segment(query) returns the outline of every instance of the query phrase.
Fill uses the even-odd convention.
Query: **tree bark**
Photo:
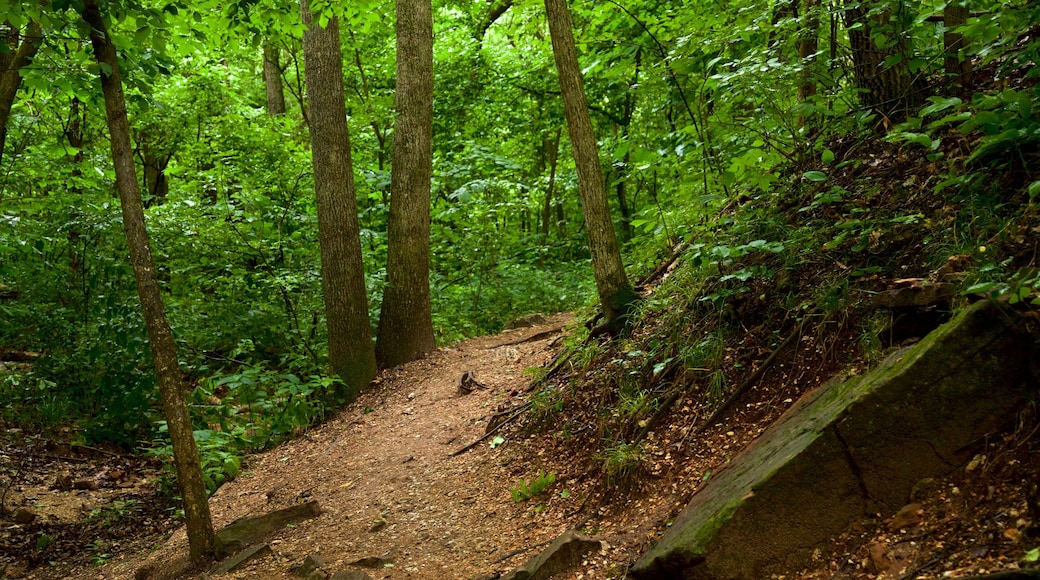
[[[6,142],[7,124],[17,92],[21,84],[22,78],[20,73],[21,69],[29,65],[37,52],[41,41],[41,30],[39,24],[31,21],[27,26],[25,35],[20,38],[19,30],[13,30],[8,34],[7,43],[13,51],[0,54],[0,162],[2,162],[3,151]]]
[[[595,281],[606,325],[621,325],[636,296],[624,270],[616,235],[611,218],[609,204],[599,158],[598,149],[590,118],[575,46],[571,17],[566,0],[544,0],[567,123],[577,170]]]
[[[558,127],[552,139],[543,139],[543,146],[548,158],[550,173],[541,214],[541,233],[543,237],[543,244],[548,245],[548,240],[550,229],[551,212],[557,171],[559,146],[562,135],[562,128]]]
[[[797,45],[800,62],[798,97],[798,102],[803,102],[814,96],[817,92],[817,87],[813,75],[816,60],[815,55],[818,49],[819,19],[816,5],[818,0],[805,0],[804,24],[799,28]]]
[[[342,381],[334,394],[342,402],[353,400],[373,379],[376,369],[363,268],[354,180],[344,98],[342,60],[337,18],[331,18],[323,29],[308,7],[308,0],[301,0],[301,12],[306,31],[303,38],[306,82],[309,100],[309,117],[321,257],[322,283],[328,332],[328,345],[331,371]]]
[[[951,2],[945,7],[943,15],[944,25],[944,47],[945,51],[944,64],[949,84],[954,87],[958,95],[964,97],[970,96],[973,82],[973,70],[971,59],[963,52],[967,45],[962,34],[955,31],[956,28],[965,24],[969,15],[969,9],[967,5],[961,5]]]
[[[200,565],[212,560],[214,537],[207,496],[187,405],[184,396],[186,390],[178,364],[176,347],[167,318],[156,276],[133,159],[129,125],[115,47],[110,41],[96,0],[85,0],[82,17],[90,27],[90,38],[96,59],[101,66],[101,83],[111,141],[111,149],[129,252],[155,365],[163,407],[173,447],[175,464],[184,505],[190,556],[193,564]]]
[[[900,20],[904,19],[904,15],[884,11],[871,17],[869,4],[854,2],[845,8],[844,18],[850,41],[853,61],[853,75],[857,86],[861,89],[860,102],[863,107],[875,111],[883,117],[886,126],[890,126],[903,121],[924,102],[926,86],[922,77],[911,72],[909,65],[912,49],[902,35]],[[876,35],[888,37],[888,44],[882,48],[875,40]],[[890,58],[896,58],[896,62],[885,64]]]
[[[167,154],[158,152],[155,147],[150,145],[147,142],[141,145],[141,154],[144,177],[145,190],[147,195],[144,200],[145,206],[161,205],[165,200],[169,192],[169,181],[165,171],[171,157]]]
[[[432,172],[433,54],[432,4],[430,0],[396,0],[397,79],[395,93],[395,107],[397,114],[393,139],[390,207],[388,221],[388,248],[387,283],[382,300],[375,357],[381,368],[389,368],[418,358],[436,348],[431,315],[429,277],[430,200]]]
[[[286,110],[283,83],[281,75],[282,71],[280,63],[280,51],[276,44],[268,40],[263,43],[263,74],[266,91],[266,106],[268,115],[273,116],[284,114]]]

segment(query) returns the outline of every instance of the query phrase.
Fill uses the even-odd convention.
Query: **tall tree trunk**
[[[805,8],[802,26],[799,28],[797,45],[800,62],[799,76],[800,80],[797,97],[799,102],[804,102],[816,94],[817,88],[813,75],[816,60],[815,55],[818,50],[819,18],[816,6],[818,0],[805,0]]]
[[[559,147],[562,134],[562,128],[558,127],[553,138],[544,140],[543,145],[547,155],[550,173],[541,214],[541,233],[544,239],[544,244],[548,244],[548,237],[550,229],[551,211],[555,186]]]
[[[393,139],[390,207],[388,221],[388,249],[387,282],[381,306],[376,348],[376,357],[380,367],[388,368],[416,359],[436,348],[431,315],[429,276],[430,201],[432,172],[433,54],[432,4],[430,0],[396,0],[397,79],[395,93],[396,118]]]
[[[25,35],[21,36],[18,29],[9,31],[4,39],[8,45],[9,52],[0,52],[0,161],[2,161],[7,132],[7,124],[17,92],[21,84],[22,78],[20,74],[21,69],[30,64],[38,50],[41,39],[41,30],[39,24],[31,21],[27,26]]]
[[[82,16],[90,28],[90,38],[96,59],[102,67],[101,82],[111,142],[111,148],[127,241],[156,371],[166,420],[172,442],[179,486],[182,492],[190,554],[193,564],[204,564],[212,558],[214,537],[207,496],[189,414],[184,395],[186,390],[178,364],[176,349],[157,281],[133,159],[130,137],[130,130],[115,47],[110,41],[96,0],[85,0]]]
[[[286,110],[283,83],[281,74],[280,53],[278,46],[270,40],[266,40],[263,45],[263,74],[266,90],[266,101],[267,113],[272,116],[284,114]]]
[[[904,37],[902,27],[907,15],[886,10],[870,16],[870,4],[853,1],[845,9],[844,18],[851,45],[855,83],[862,91],[860,95],[861,105],[880,114],[888,126],[903,121],[924,102],[926,86],[922,77],[911,72],[909,62],[912,55],[912,48]],[[881,46],[875,41],[876,37],[884,37],[888,40],[886,46]],[[900,12],[907,9],[901,4],[896,4]],[[896,60],[886,64],[889,59]]]
[[[544,0],[567,123],[576,165],[596,285],[607,329],[614,330],[623,326],[625,316],[636,297],[634,290],[625,273],[612,220],[595,137],[589,113],[574,41],[571,17],[566,0]]]
[[[305,75],[309,99],[309,120],[318,218],[322,276],[331,372],[343,381],[334,395],[342,401],[352,400],[371,382],[377,370],[372,338],[362,259],[354,180],[344,98],[342,63],[338,22],[334,16],[323,29],[308,7],[308,0],[301,0],[301,13],[305,27],[304,44]]]
[[[943,17],[945,30],[944,35],[944,48],[945,52],[944,65],[949,84],[954,87],[958,95],[964,97],[970,96],[973,82],[973,70],[970,57],[963,52],[967,45],[962,34],[955,31],[956,28],[965,24],[969,15],[969,9],[966,4],[960,5],[955,2],[950,2],[944,9]]]

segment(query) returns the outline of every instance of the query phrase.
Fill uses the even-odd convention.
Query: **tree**
[[[570,13],[565,0],[544,0],[567,123],[578,175],[579,185],[597,289],[604,316],[604,330],[615,331],[620,328],[636,295],[625,273],[616,236],[611,218],[607,194],[599,159],[598,149],[590,118],[575,46]]]
[[[949,83],[956,87],[956,92],[963,97],[970,96],[973,80],[973,71],[971,59],[965,53],[967,44],[962,33],[958,32],[957,28],[966,24],[970,13],[968,7],[965,3],[951,2],[946,5],[943,14],[944,36],[944,47],[945,51],[944,66],[947,77]]]
[[[387,227],[388,235],[387,283],[381,307],[375,357],[382,368],[392,367],[415,359],[436,348],[432,324],[429,281],[430,198],[432,171],[433,57],[432,7],[430,0],[397,0],[396,7],[397,80],[395,94],[396,119],[393,140],[390,210]]]
[[[924,102],[926,88],[923,77],[911,72],[912,49],[906,29],[910,20],[909,9],[903,2],[897,3],[895,11],[883,3],[873,5],[856,1],[847,4],[844,10],[844,19],[850,42],[853,62],[853,74],[856,85],[860,90],[860,102],[862,106],[883,116],[886,126],[900,122]]]
[[[20,34],[20,30],[12,27],[0,34],[0,42],[7,44],[7,50],[0,52],[0,161],[2,161],[3,152],[6,141],[7,129],[7,123],[17,92],[21,84],[21,70],[30,64],[38,50],[41,39],[41,30],[38,23],[32,21],[26,27],[25,35]]]
[[[270,40],[266,40],[263,45],[263,74],[266,91],[266,103],[267,113],[272,116],[284,114],[286,110],[283,85],[281,74],[280,51],[277,45]]]
[[[307,0],[301,0],[301,13],[306,30],[303,41],[304,47],[305,78],[309,95],[309,119],[318,219],[322,279],[331,371],[341,379],[342,385],[335,394],[342,401],[352,400],[370,383],[376,372],[376,362],[372,340],[360,242],[355,190],[344,99],[342,61],[337,17],[331,17],[324,28],[309,8]]]
[[[173,450],[179,485],[182,493],[191,560],[197,566],[211,559],[214,546],[214,536],[206,491],[191,422],[184,396],[186,390],[181,374],[175,345],[156,277],[156,271],[144,218],[144,212],[134,166],[128,118],[116,50],[110,39],[96,0],[85,0],[81,18],[90,26],[90,39],[96,59],[101,69],[101,82],[111,143],[111,150],[130,257],[147,330]]]

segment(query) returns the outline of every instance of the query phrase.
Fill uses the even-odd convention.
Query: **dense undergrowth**
[[[972,300],[1003,300],[1035,314],[1040,306],[1040,150],[1034,81],[1021,74],[969,102],[934,97],[921,113],[883,137],[869,134],[839,135],[821,142],[811,160],[785,166],[783,176],[764,192],[748,188],[736,203],[729,203],[689,231],[643,280],[640,304],[625,335],[609,340],[578,331],[534,396],[528,430],[552,433],[563,448],[587,458],[608,489],[635,487],[647,472],[651,450],[663,456],[661,436],[652,442],[654,430],[687,441],[709,430],[723,430],[779,412],[806,390],[840,372],[872,365],[893,349],[920,338]],[[874,298],[888,289],[952,284],[956,291],[922,304],[892,305]]]

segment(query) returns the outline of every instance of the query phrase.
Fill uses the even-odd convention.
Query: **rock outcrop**
[[[807,562],[813,551],[865,514],[894,513],[909,502],[914,485],[924,479],[943,476],[968,461],[970,443],[1005,426],[1028,399],[1037,393],[1036,378],[1030,374],[1031,357],[1036,356],[1036,340],[1021,330],[1016,312],[992,301],[974,305],[912,347],[894,353],[873,372],[845,380],[835,380],[804,396],[775,424],[699,492],[660,541],[633,566],[629,576],[636,579],[756,579],[797,568]]]

